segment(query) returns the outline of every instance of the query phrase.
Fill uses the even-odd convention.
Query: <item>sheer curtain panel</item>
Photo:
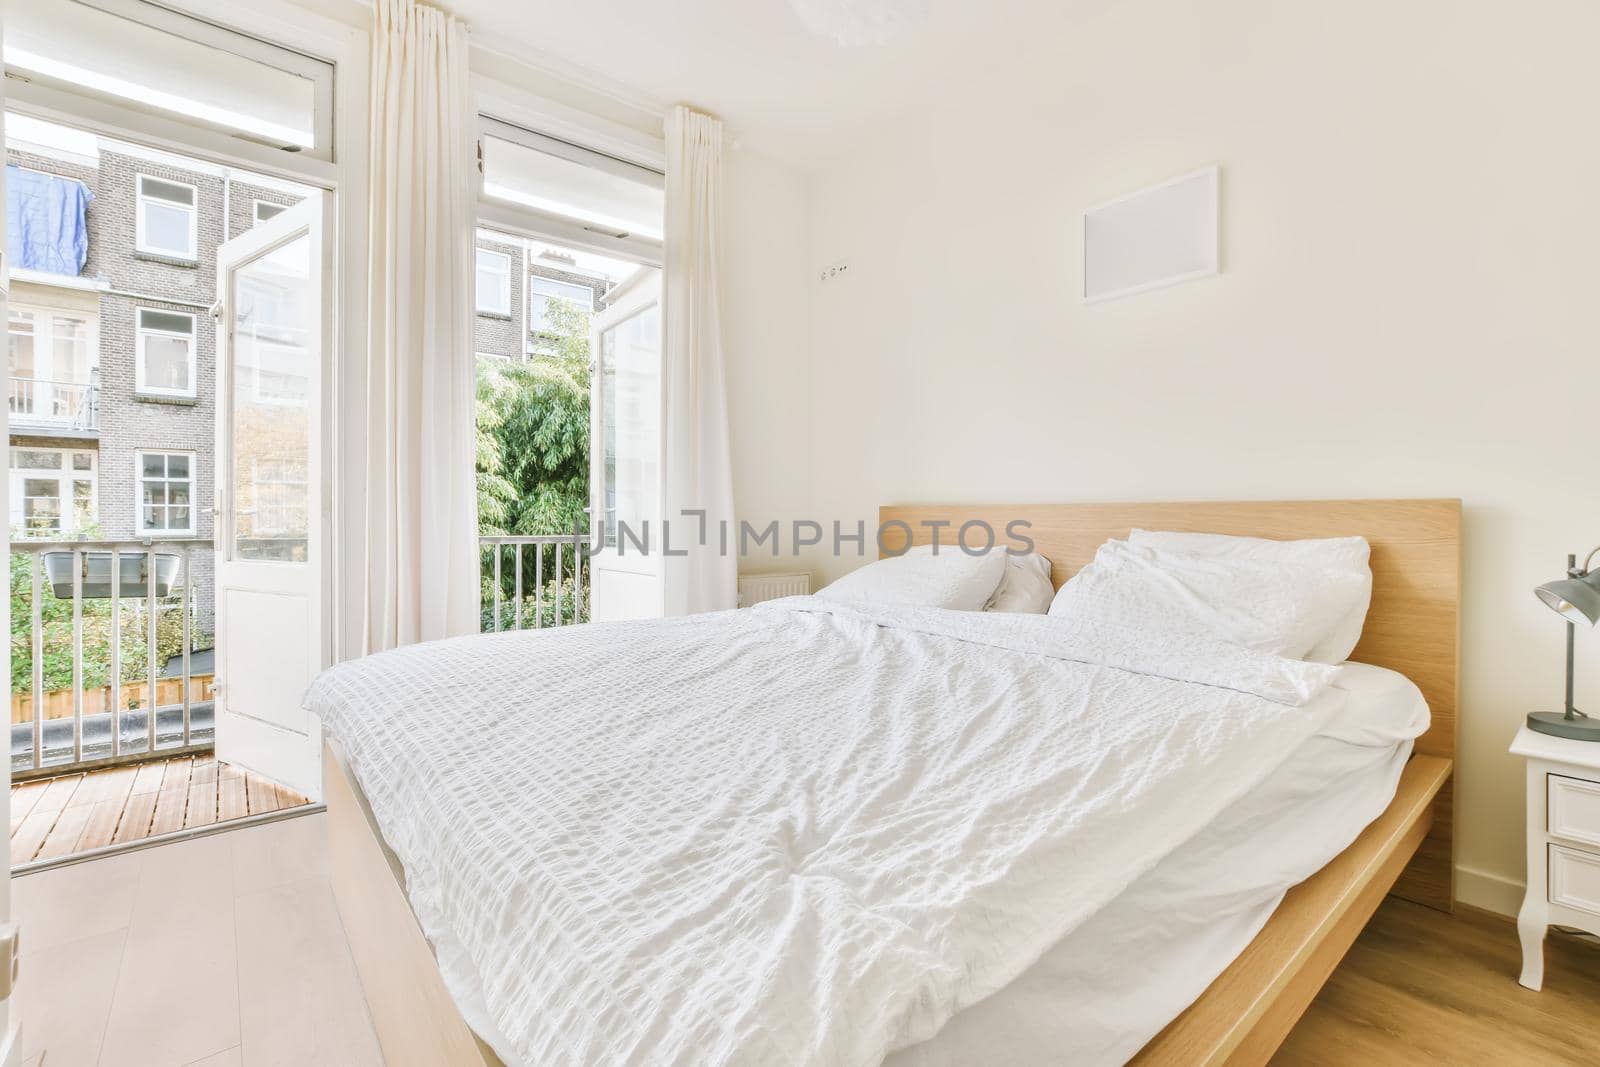
[[[365,651],[476,631],[478,596],[472,339],[475,116],[469,92],[465,25],[444,12],[407,0],[375,0],[371,96],[369,349],[367,361]]]

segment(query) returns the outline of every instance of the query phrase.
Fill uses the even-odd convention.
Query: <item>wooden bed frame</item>
[[[1009,522],[1024,521],[1038,551],[1051,559],[1057,587],[1092,558],[1099,545],[1136,527],[1287,539],[1363,535],[1372,543],[1373,597],[1362,638],[1352,658],[1403,672],[1421,687],[1433,713],[1429,731],[1419,738],[1390,807],[1325,868],[1292,890],[1256,938],[1191,1007],[1171,1022],[1134,1060],[1140,1065],[1266,1064],[1387,893],[1449,911],[1453,904],[1453,850],[1450,779],[1454,760],[1459,629],[1460,503],[1454,499],[1345,501],[884,507],[879,514],[889,551],[931,540],[937,522],[942,544],[964,523],[979,519],[1003,536]],[[365,799],[336,748],[330,746],[325,759],[332,883],[385,1059],[393,1067],[497,1067],[500,1061],[472,1032],[449,994],[404,894],[402,871],[377,831]]]

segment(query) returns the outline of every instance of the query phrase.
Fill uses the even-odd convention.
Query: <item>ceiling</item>
[[[929,14],[921,26],[886,44],[846,47],[809,31],[788,0],[596,0],[580,4],[565,0],[454,0],[450,6],[471,23],[473,42],[581,83],[656,106],[683,101],[721,115],[742,142],[798,165],[819,164],[841,151],[863,128],[939,94],[945,87],[1016,62],[1021,53],[1065,40],[1070,27],[1117,0],[924,0]]]

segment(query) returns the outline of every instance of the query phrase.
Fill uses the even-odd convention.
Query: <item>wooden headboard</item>
[[[1429,730],[1416,742],[1415,751],[1455,759],[1459,645],[1460,501],[1452,499],[1387,500],[914,506],[881,507],[882,547],[889,552],[902,551],[908,526],[912,544],[928,544],[938,523],[941,544],[949,544],[962,524],[976,519],[989,525],[1003,544],[1008,523],[1024,521],[1037,550],[1052,561],[1052,579],[1058,587],[1090,560],[1107,539],[1125,538],[1132,528],[1229,534],[1286,540],[1361,535],[1370,542],[1374,589],[1364,631],[1352,659],[1393,669],[1410,677],[1424,693],[1433,716]],[[1452,792],[1448,783],[1439,796],[1429,837],[1394,889],[1397,895],[1448,910],[1453,902]]]

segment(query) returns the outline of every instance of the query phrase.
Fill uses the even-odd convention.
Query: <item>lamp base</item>
[[[1532,731],[1554,736],[1583,741],[1600,742],[1600,719],[1586,717],[1566,718],[1563,712],[1532,712],[1527,717],[1527,726]]]

